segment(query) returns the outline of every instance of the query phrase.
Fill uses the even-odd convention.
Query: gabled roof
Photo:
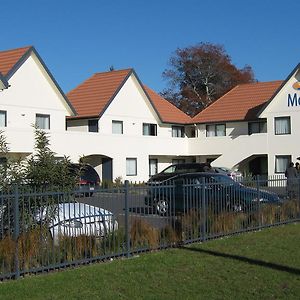
[[[8,77],[9,74],[15,65],[20,61],[22,57],[27,55],[26,54],[33,48],[30,46],[29,46],[21,48],[13,49],[5,51],[0,51],[0,72],[4,75],[2,76]]]
[[[165,99],[148,87],[144,85],[143,84],[144,89],[147,94],[150,101],[157,112],[160,118],[163,123],[172,123],[181,124],[192,123],[192,118],[190,117],[182,111]]]
[[[102,115],[111,102],[123,85],[132,72],[132,69],[124,69],[126,70],[112,71],[101,73],[96,73],[68,93],[67,94],[68,99],[70,100],[78,115],[74,118],[97,117]]]
[[[37,58],[48,75],[61,95],[73,114],[76,114],[76,112],[58,84],[53,76],[33,46],[28,46],[26,47],[9,50],[4,51],[0,51],[0,73],[2,73],[7,82],[12,76],[27,59],[33,52]]]
[[[243,84],[237,86],[221,97],[193,118],[193,123],[211,123],[227,121],[248,121],[258,119],[258,114],[264,106],[278,90],[281,86],[283,81],[272,81],[270,82],[262,82]]]
[[[67,94],[68,98],[76,110],[78,116],[68,117],[69,119],[88,118],[100,118],[130,76],[133,74],[137,80],[161,121],[167,123],[177,123],[182,124],[187,123],[191,123],[191,118],[176,107],[149,88],[143,85],[133,69],[126,69],[124,70],[112,71],[100,73],[96,73]]]
[[[298,63],[298,64],[292,71],[284,81],[282,81],[280,86],[268,101],[263,105],[261,109],[258,113],[258,115],[259,117],[268,106],[277,95],[279,92],[290,79],[295,73],[299,71],[300,67],[300,63]]]

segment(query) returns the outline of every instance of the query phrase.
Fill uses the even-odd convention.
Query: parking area
[[[156,214],[153,210],[153,208],[145,205],[145,190],[140,190],[140,192],[135,194],[128,194],[128,204],[129,218],[141,218],[147,222],[150,225],[156,228],[162,228],[169,224],[170,220],[169,216],[160,216]],[[103,192],[94,193],[91,197],[81,197],[77,199],[77,201],[83,203],[103,208],[110,211],[114,214],[117,219],[119,224],[123,226],[125,222],[125,193],[119,192],[115,193]]]

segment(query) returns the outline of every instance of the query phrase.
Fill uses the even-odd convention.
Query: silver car
[[[58,241],[59,237],[63,236],[72,237],[83,235],[103,237],[118,229],[118,223],[115,219],[113,213],[105,209],[81,203],[73,202],[75,203],[62,203],[48,207],[43,209],[38,218],[44,222],[46,222],[54,242]]]
[[[231,178],[234,180],[239,182],[242,181],[243,177],[243,174],[241,172],[231,169],[224,167],[213,167],[214,171],[217,173],[218,173],[229,176]]]

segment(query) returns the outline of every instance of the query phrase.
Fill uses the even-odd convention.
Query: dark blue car
[[[265,203],[272,204],[281,204],[280,198],[274,193],[263,190],[260,188],[251,188],[235,181],[228,176],[216,173],[189,173],[187,174],[181,174],[162,182],[148,182],[149,188],[148,193],[145,199],[145,204],[152,207],[160,215],[165,215],[171,212],[186,212],[192,209],[199,209],[205,207],[216,212],[225,211],[253,211],[260,205]]]

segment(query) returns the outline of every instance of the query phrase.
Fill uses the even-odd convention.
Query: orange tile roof
[[[0,72],[4,75],[2,76],[6,76],[9,72],[21,58],[28,50],[32,48],[33,47],[30,46],[26,47],[15,49],[4,51],[0,51]]]
[[[97,73],[69,92],[67,96],[70,101],[77,112],[77,116],[69,117],[70,119],[101,116],[105,110],[131,73],[134,72],[133,69],[127,69],[125,70],[112,71],[101,73]],[[179,123],[191,122],[191,118],[152,90],[144,86],[144,88],[155,110],[158,114],[162,122]]]
[[[104,111],[107,106],[124,81],[129,75],[132,69],[125,69],[127,70],[112,71],[101,73],[96,73],[91,77],[79,85],[68,93],[67,92],[67,96],[72,105],[75,109],[77,113],[77,116],[72,118],[81,118],[93,116],[100,116]]]
[[[159,115],[160,117],[162,122],[169,123],[177,123],[179,124],[192,123],[192,118],[179,109],[174,105],[146,86],[144,84],[144,88],[149,97],[152,104],[155,109]]]
[[[264,105],[273,95],[283,82],[284,81],[273,81],[269,82],[261,82],[238,85],[198,114],[192,119],[194,123],[205,123],[225,121],[233,121],[252,120],[257,119],[257,115]]]

